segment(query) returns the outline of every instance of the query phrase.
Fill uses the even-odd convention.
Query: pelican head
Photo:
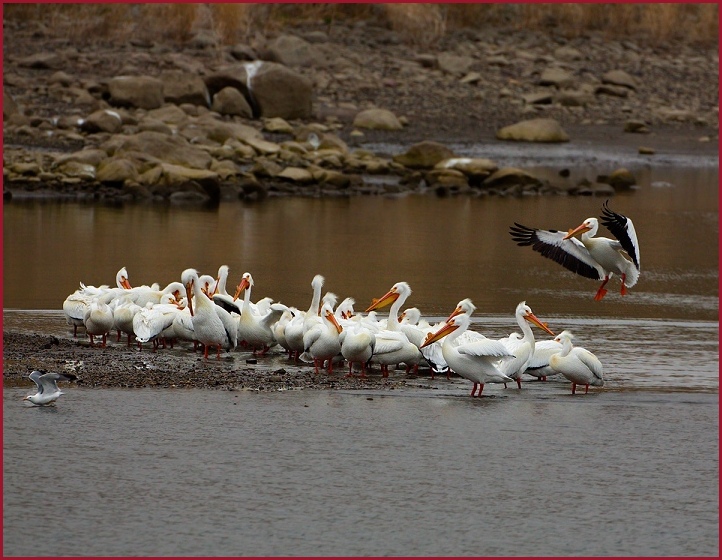
[[[470,316],[476,308],[471,299],[469,298],[465,298],[458,303],[455,309],[449,316],[447,319],[447,321],[458,315],[462,313],[466,313]]]
[[[566,240],[578,234],[583,234],[589,232],[591,237],[595,236],[598,230],[599,224],[598,219],[594,217],[588,218],[581,224],[574,229],[569,231],[567,235],[563,238]]]
[[[516,311],[517,315],[521,315],[527,321],[534,324],[552,336],[555,336],[555,333],[551,331],[548,327],[546,323],[542,323],[534,314],[531,309],[523,300],[517,307]]]
[[[380,298],[372,300],[372,304],[364,311],[367,312],[379,309],[396,301],[399,297],[404,296],[404,300],[412,293],[409,284],[403,281],[394,284],[390,290]]]
[[[127,289],[131,289],[131,286],[129,282],[128,275],[126,268],[122,267],[116,275],[116,283],[119,288]]]
[[[468,315],[464,313],[460,313],[459,315],[449,319],[434,333],[428,333],[423,343],[419,348],[423,348],[447,336],[459,328],[464,320],[468,320]]]
[[[245,272],[242,276],[241,280],[237,287],[233,300],[237,300],[243,290],[251,288],[254,284],[252,276],[249,272]]]

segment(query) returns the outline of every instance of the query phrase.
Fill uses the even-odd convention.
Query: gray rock
[[[103,183],[118,183],[122,184],[128,181],[137,181],[139,177],[138,172],[134,164],[130,160],[120,157],[116,158],[110,158],[102,163],[97,170],[96,179]]]
[[[452,53],[445,52],[438,55],[437,60],[438,68],[443,72],[454,75],[463,75],[467,73],[471,67],[476,61],[474,58],[467,56],[459,56]]]
[[[168,135],[172,135],[173,131],[170,126],[160,120],[147,116],[139,121],[138,128],[139,131],[152,131]]]
[[[553,54],[555,58],[559,60],[568,62],[583,59],[583,56],[581,52],[575,48],[567,46],[563,46],[556,49]]]
[[[251,79],[251,95],[257,104],[259,116],[268,118],[279,117],[286,119],[306,119],[312,116],[312,83],[308,78],[280,64],[270,62],[266,62],[261,64]]]
[[[571,90],[564,90],[557,93],[554,97],[554,102],[566,107],[580,107],[588,105],[594,101],[594,96],[583,91]]]
[[[150,131],[145,131],[134,135],[117,135],[101,147],[111,155],[118,155],[129,152],[138,152],[152,157],[167,163],[191,167],[197,169],[207,169],[211,162],[211,157],[206,151],[191,145],[182,137],[176,135],[170,136],[161,133]]]
[[[198,75],[193,74],[179,70],[168,70],[161,73],[159,78],[163,84],[163,89],[164,101],[177,104],[188,103],[209,107],[210,105],[210,96],[205,83]]]
[[[247,45],[243,44],[236,44],[231,47],[229,51],[232,57],[237,60],[246,61],[251,61],[257,59],[257,54],[254,49]]]
[[[12,115],[20,114],[19,108],[17,104],[11,95],[4,89],[3,92],[3,117],[7,118]]]
[[[624,125],[624,132],[633,133],[649,133],[650,131],[648,127],[646,122],[640,120],[632,119],[626,121]]]
[[[170,104],[160,108],[151,110],[147,112],[147,116],[149,117],[170,125],[181,125],[189,121],[188,116],[182,109],[175,105]]]
[[[17,61],[18,66],[26,68],[39,69],[55,69],[60,66],[62,59],[57,53],[41,52],[22,58]]]
[[[539,84],[545,86],[554,86],[560,89],[564,88],[568,88],[574,85],[574,78],[572,74],[561,68],[557,67],[549,67],[544,70],[541,75],[539,80]]]
[[[212,110],[222,115],[235,115],[247,118],[252,118],[253,114],[252,110],[246,99],[240,91],[233,87],[225,87],[213,96],[213,102],[211,106]]]
[[[324,55],[318,48],[299,37],[292,35],[280,35],[268,43],[261,54],[261,58],[268,61],[275,62],[288,66],[313,67],[321,67],[325,66],[327,62]]]
[[[482,182],[482,187],[487,188],[505,188],[516,185],[541,185],[541,180],[528,172],[517,168],[509,167],[503,167],[494,172]]]
[[[497,131],[496,137],[501,140],[525,141],[530,142],[564,142],[569,141],[569,137],[558,122],[553,119],[547,119],[541,118],[528,120],[504,127]]]
[[[626,87],[635,90],[637,89],[637,83],[636,79],[623,70],[613,70],[604,74],[601,78],[602,83]]]
[[[353,126],[360,128],[387,130],[400,130],[404,127],[394,113],[388,110],[376,108],[374,109],[369,109],[359,112],[354,119]]]
[[[440,143],[431,141],[424,141],[413,145],[403,154],[393,156],[393,161],[399,164],[412,169],[428,169],[432,168],[441,161],[455,157],[452,150]]]
[[[110,102],[115,105],[135,107],[145,109],[155,109],[162,106],[164,100],[163,93],[163,82],[155,78],[148,76],[118,76],[111,79],[108,83],[108,88],[110,95]]]
[[[83,120],[80,126],[80,130],[89,133],[105,132],[112,133],[116,133],[120,131],[123,124],[122,119],[117,111],[107,110],[101,110],[93,113]]]
[[[630,90],[625,87],[608,84],[601,84],[596,86],[594,92],[596,94],[601,94],[619,97],[623,97],[624,98],[628,96]]]

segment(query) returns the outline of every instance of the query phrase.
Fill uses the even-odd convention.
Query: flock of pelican
[[[603,386],[603,366],[593,353],[572,344],[573,334],[566,329],[556,336],[523,300],[514,313],[520,331],[499,339],[490,338],[470,329],[475,306],[469,298],[461,300],[445,320],[431,325],[416,307],[402,309],[412,292],[408,282],[397,282],[382,297],[373,300],[363,313],[354,312],[355,299],[349,297],[337,305],[337,296],[329,291],[322,297],[324,277],[316,274],[311,283],[312,293],[310,306],[305,311],[279,303],[268,297],[253,302],[251,292],[255,284],[250,273],[244,273],[232,296],[225,290],[230,267],[222,264],[216,276],[204,275],[189,267],[163,289],[158,284],[132,287],[125,267],[117,271],[115,288],[82,285],[62,303],[64,312],[77,337],[77,326],[83,326],[93,346],[95,337],[101,337],[100,345],[105,346],[110,332],[117,331],[118,343],[126,333],[128,346],[134,338],[139,346],[150,341],[155,349],[181,340],[203,346],[205,359],[213,348],[218,360],[222,350],[230,352],[240,346],[262,357],[273,347],[282,347],[291,359],[313,363],[315,374],[324,369],[331,374],[335,364],[347,363],[349,376],[364,376],[374,363],[387,378],[390,367],[406,366],[406,372],[417,371],[420,364],[427,363],[433,374],[453,372],[473,383],[471,396],[480,396],[486,383],[515,383],[521,388],[523,374],[546,382],[547,376],[560,374],[571,382],[573,395],[577,386]],[[602,222],[619,240],[595,237],[600,223],[595,217],[566,232],[529,228],[517,223],[511,229],[512,238],[520,245],[531,245],[533,249],[576,273],[603,281],[594,298],[599,301],[607,291],[603,288],[614,274],[620,275],[623,296],[639,279],[639,248],[632,220],[609,209],[604,203]],[[536,342],[532,326],[539,328],[554,338]],[[377,311],[390,305],[387,318],[377,318]]]

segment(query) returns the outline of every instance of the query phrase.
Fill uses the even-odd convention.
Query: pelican
[[[334,315],[332,307],[326,302],[322,307],[320,314],[321,322],[313,324],[309,330],[305,332],[303,337],[304,343],[304,352],[313,359],[316,375],[319,371],[319,365],[323,368],[324,361],[328,360],[327,372],[331,375],[333,366],[333,359],[341,353],[341,345],[339,341],[339,336],[343,329],[336,319]]]
[[[131,340],[134,335],[133,322],[133,316],[143,308],[136,304],[130,296],[125,296],[116,301],[116,304],[113,310],[114,328],[118,330],[118,341],[120,341],[121,333],[125,333],[128,337],[128,346],[130,346]]]
[[[400,317],[399,326],[411,343],[418,347],[426,362],[428,363],[430,368],[431,378],[434,379],[435,374],[445,374],[449,380],[451,371],[443,357],[441,346],[441,342],[436,342],[422,348],[422,345],[425,340],[427,335],[434,332],[444,323],[440,323],[432,327],[426,320],[421,318],[421,313],[418,308],[413,307],[405,310]]]
[[[546,381],[548,376],[554,376],[560,374],[549,365],[550,358],[553,354],[558,353],[562,350],[562,344],[555,340],[548,340],[536,341],[535,344],[534,354],[525,372],[527,374],[537,378],[539,380]],[[520,337],[517,333],[513,333]]]
[[[99,287],[91,286],[87,286],[81,282],[79,289],[68,296],[63,303],[63,309],[68,325],[73,326],[74,332],[74,337],[77,337],[77,326],[84,326],[84,316],[92,300],[104,294],[109,289],[107,285],[103,285]],[[127,290],[131,289],[126,268],[122,267],[116,274],[116,286],[121,289]]]
[[[339,334],[340,350],[343,357],[348,361],[349,369],[348,377],[353,377],[353,363],[359,363],[361,370],[360,377],[366,377],[366,369],[373,355],[376,343],[376,338],[374,333],[363,325],[360,320],[347,320],[344,324],[343,331]]]
[[[495,364],[500,359],[514,357],[501,342],[483,337],[476,341],[456,345],[455,341],[467,331],[472,319],[465,311],[448,319],[436,333],[430,334],[421,347],[425,347],[445,337],[442,347],[443,356],[451,369],[459,375],[474,383],[471,394],[473,398],[479,385],[478,397],[480,396],[486,383],[506,383],[514,380],[499,370]]]
[[[136,313],[133,317],[133,331],[140,346],[141,344],[152,340],[155,348],[159,339],[164,331],[172,326],[176,315],[181,309],[177,302],[172,294],[165,294],[160,303],[154,304],[149,302]]]
[[[400,327],[398,314],[399,310],[411,293],[411,289],[408,283],[403,281],[395,283],[390,290],[380,298],[373,300],[371,305],[366,309],[367,313],[391,304],[386,324],[386,328],[375,333],[376,343],[372,360],[380,363],[383,377],[388,377],[388,366],[402,363],[406,364],[407,374],[411,366],[418,372],[418,365],[423,357],[418,347],[412,343]]]
[[[303,337],[305,324],[307,315],[318,315],[321,303],[321,292],[324,282],[324,277],[318,273],[312,280],[311,285],[313,291],[311,304],[308,311],[298,311],[286,326],[284,332],[288,346],[293,358],[297,360],[299,356],[304,350]]]
[[[184,284],[194,332],[194,336],[197,341],[204,345],[204,358],[208,358],[209,347],[214,345],[217,349],[217,355],[216,359],[220,359],[220,349],[229,340],[223,323],[216,311],[216,306],[203,291],[198,276],[198,272],[194,269],[185,269],[181,276],[181,282]],[[193,293],[193,299],[190,298]]]
[[[608,206],[608,199],[603,206],[601,222],[618,240],[603,237],[595,237],[599,227],[599,220],[594,217],[587,218],[582,224],[566,233],[554,230],[542,230],[521,225],[516,222],[509,230],[514,241],[521,246],[530,246],[545,257],[553,260],[570,270],[582,276],[603,281],[594,298],[598,302],[608,292],[604,287],[614,274],[621,275],[621,295],[627,295],[627,288],[631,288],[637,283],[640,272],[640,250],[635,229],[631,219],[623,215],[613,212]],[[581,241],[575,238],[581,233]],[[631,261],[624,256],[625,251]]]
[[[288,309],[285,305],[277,303],[270,305],[270,309],[262,315],[252,311],[250,299],[254,283],[251,273],[244,273],[236,291],[235,300],[241,292],[245,290],[243,303],[237,328],[238,340],[244,342],[252,349],[255,356],[260,349],[260,356],[265,355],[271,347],[277,343],[272,328],[282,315],[284,311]]]
[[[71,381],[78,378],[73,374],[55,373],[48,373],[42,370],[35,370],[28,376],[37,386],[37,393],[23,397],[24,402],[26,400],[35,405],[40,406],[48,405],[55,402],[63,393],[57,386],[57,381]]]
[[[114,323],[113,312],[108,304],[102,302],[94,299],[90,304],[85,313],[84,320],[85,329],[90,339],[90,345],[94,344],[93,336],[102,336],[102,347],[106,347],[107,334],[112,330]]]
[[[600,387],[604,385],[603,372],[603,366],[595,355],[582,347],[573,347],[572,343],[573,335],[570,331],[565,330],[554,339],[562,345],[562,351],[551,356],[549,363],[551,367],[572,382],[572,394],[575,394],[576,385],[585,385],[585,394],[587,394],[589,385]]]
[[[533,323],[553,336],[555,336],[551,330],[535,316],[530,307],[523,301],[517,305],[515,312],[515,316],[517,323],[522,331],[524,337],[512,336],[499,340],[515,358],[501,361],[498,366],[501,371],[516,381],[519,389],[521,389],[521,379],[522,375],[527,369],[532,359],[535,349],[535,340],[533,332],[528,323]]]

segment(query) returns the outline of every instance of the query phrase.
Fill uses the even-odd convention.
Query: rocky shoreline
[[[609,41],[595,34],[569,40],[521,31],[459,31],[448,35],[432,51],[405,44],[395,32],[366,22],[292,28],[277,36],[257,36],[248,44],[221,46],[203,34],[183,45],[140,42],[87,45],[56,37],[25,22],[5,26],[4,71],[4,200],[40,198],[119,202],[210,203],[231,200],[257,200],[272,196],[314,196],[392,195],[404,192],[430,192],[439,195],[611,194],[634,185],[634,177],[619,169],[622,179],[595,176],[575,185],[540,177],[528,170],[504,166],[481,154],[461,159],[449,145],[525,142],[562,143],[582,139],[591,143],[616,145],[651,158],[666,151],[718,154],[718,56],[715,48],[682,44],[648,47],[630,40]],[[381,143],[404,147],[399,153],[376,153],[363,146]]]

